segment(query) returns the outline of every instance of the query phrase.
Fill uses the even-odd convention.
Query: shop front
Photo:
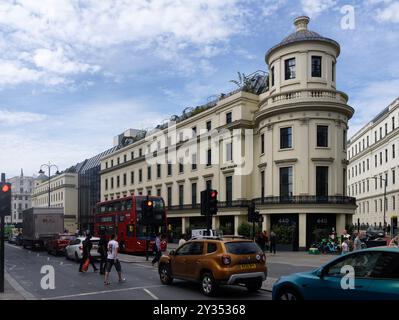
[[[235,226],[234,223],[234,216],[219,216],[219,228],[223,233],[225,235],[234,235]]]
[[[168,241],[171,242],[177,242],[179,239],[182,233],[182,218],[178,217],[180,218],[168,218],[167,221],[167,231]]]
[[[336,231],[336,214],[319,214],[313,213],[311,214],[307,214],[306,223],[306,246],[307,248],[311,247],[313,243],[318,242],[324,238],[328,238],[328,237],[333,231]]]
[[[277,240],[277,251],[299,251],[299,223],[298,214],[275,214],[270,216],[270,221],[271,231],[276,232]]]

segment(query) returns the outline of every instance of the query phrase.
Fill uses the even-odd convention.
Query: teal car
[[[377,247],[353,252],[340,256],[327,264],[309,272],[296,273],[288,276],[284,276],[277,280],[273,287],[272,296],[273,300],[328,300],[332,299],[337,300],[399,300],[399,248],[395,247]]]

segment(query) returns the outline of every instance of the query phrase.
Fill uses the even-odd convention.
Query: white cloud
[[[381,10],[381,9],[377,11],[377,15],[376,17],[378,21],[383,22],[388,22],[399,23],[399,2],[394,2],[385,8]]]
[[[27,68],[21,65],[16,61],[0,60],[0,85],[12,85],[29,82],[34,82],[40,80],[42,74],[36,70]]]
[[[11,111],[3,109],[4,110],[0,109],[0,123],[3,125],[22,125],[30,123],[42,121],[46,119],[46,115],[36,113],[26,112],[19,112]]]
[[[263,5],[261,9],[263,16],[265,16],[267,17],[272,15],[282,7],[286,2],[286,0],[266,0],[264,5]]]
[[[336,5],[337,0],[301,0],[302,10],[303,8],[304,13],[310,16],[311,17],[315,17],[324,11]]]
[[[100,70],[100,66],[93,66],[88,64],[82,63],[68,59],[61,48],[59,48],[55,51],[47,49],[37,49],[34,54],[33,59],[36,66],[43,69],[54,73],[65,74],[73,74],[91,72],[96,72]]]
[[[105,69],[101,59],[107,58],[107,51],[111,48],[128,46],[136,51],[146,50],[146,54],[155,55],[161,59],[180,62],[181,58],[180,52],[187,50],[190,46],[196,48],[196,56],[211,57],[224,53],[224,47],[231,37],[244,31],[248,12],[246,8],[248,2],[244,0],[221,1],[217,0],[166,0],[162,1],[134,0],[88,0],[83,2],[79,0],[3,0],[0,4],[0,43],[8,43],[8,50],[0,52],[0,59],[8,59],[24,63],[22,70],[24,81],[36,82],[44,78],[53,78],[45,84],[52,85],[70,83],[73,75],[97,72],[100,68],[108,74],[113,71]],[[23,82],[13,80],[11,75],[1,83],[16,84]],[[183,70],[192,67],[189,61],[184,61]],[[33,62],[33,66],[29,65],[29,56]],[[2,79],[7,78],[4,73]]]

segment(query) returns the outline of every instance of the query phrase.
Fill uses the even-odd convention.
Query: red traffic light
[[[212,191],[211,194],[211,198],[216,198],[217,196],[217,192],[216,191]]]
[[[2,192],[6,193],[10,191],[11,189],[11,187],[7,184],[5,184],[1,189]]]

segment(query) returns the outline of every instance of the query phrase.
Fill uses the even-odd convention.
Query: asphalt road
[[[59,257],[51,256],[44,252],[31,251],[12,245],[6,244],[5,254],[6,260],[6,271],[18,284],[25,295],[33,299],[67,299],[126,300],[139,299],[144,300],[148,299],[171,300],[202,300],[215,299],[203,296],[199,291],[198,284],[175,280],[172,286],[166,286],[161,284],[156,268],[145,264],[135,263],[122,263],[123,274],[126,279],[125,283],[118,283],[116,271],[112,270],[110,277],[111,285],[105,286],[103,282],[103,276],[93,272],[91,266],[88,273],[79,273],[77,263],[60,256]],[[228,300],[234,299],[265,300],[271,300],[271,293],[263,290],[256,293],[248,293],[244,287],[226,286],[221,288],[220,293],[217,299]],[[55,288],[44,290],[41,286],[41,281],[44,274],[40,273],[43,266],[53,266],[55,273]],[[276,266],[276,270],[288,267],[284,266]]]

